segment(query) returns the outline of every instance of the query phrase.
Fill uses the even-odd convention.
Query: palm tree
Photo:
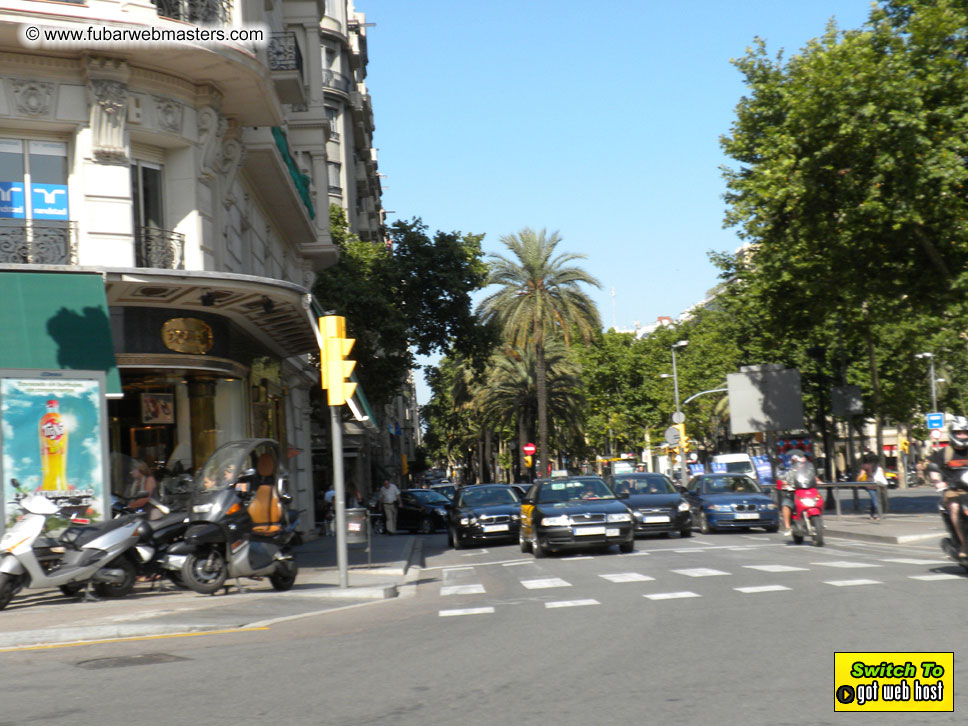
[[[502,286],[482,301],[478,310],[484,322],[495,320],[502,325],[506,339],[512,344],[522,347],[529,342],[534,347],[536,362],[535,378],[537,397],[538,431],[538,450],[537,471],[543,476],[548,462],[548,399],[546,381],[545,352],[547,340],[555,334],[561,335],[568,346],[573,331],[587,341],[602,326],[595,303],[578,287],[582,282],[600,288],[600,283],[581,268],[568,264],[578,259],[584,259],[585,255],[565,253],[552,257],[561,239],[557,231],[548,236],[543,228],[540,232],[525,228],[515,234],[504,236],[499,239],[516,257],[516,261],[496,254],[488,255],[493,261],[487,284]]]

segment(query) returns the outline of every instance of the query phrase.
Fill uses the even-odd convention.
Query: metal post
[[[339,587],[345,590],[348,586],[348,560],[346,536],[345,495],[342,444],[342,425],[340,413],[340,406],[330,406],[331,430],[331,439],[333,466],[334,499],[336,507],[336,537],[337,559],[339,574]]]
[[[932,406],[932,412],[937,412],[936,383],[934,363],[934,354],[929,354],[929,364],[930,386]]]
[[[679,341],[672,346],[672,357],[676,414],[682,414],[679,401],[679,393],[675,348],[686,345],[688,341]],[[681,441],[679,446],[680,452],[680,483],[683,487],[687,486],[688,481],[686,460],[685,441]],[[677,421],[674,423],[681,423]]]

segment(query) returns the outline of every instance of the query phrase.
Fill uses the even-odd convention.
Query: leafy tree
[[[599,314],[593,302],[580,288],[581,284],[600,286],[597,280],[579,267],[569,264],[585,256],[566,252],[552,258],[561,239],[557,232],[548,235],[544,229],[538,232],[525,227],[517,233],[502,237],[501,241],[517,260],[494,254],[488,284],[500,285],[500,289],[484,299],[479,306],[480,316],[485,322],[498,320],[509,343],[522,347],[529,344],[534,348],[536,360],[535,377],[536,381],[538,429],[538,446],[537,471],[544,472],[549,461],[548,436],[548,400],[545,352],[548,340],[558,334],[569,344],[573,331],[587,341],[600,327]]]

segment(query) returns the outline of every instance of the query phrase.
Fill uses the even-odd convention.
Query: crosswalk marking
[[[946,564],[948,560],[939,560],[908,558],[891,558],[889,559],[883,559],[880,561],[887,562],[905,564],[927,565],[936,564]]]
[[[485,589],[483,585],[479,584],[470,584],[468,585],[458,585],[442,586],[440,594],[443,596],[458,595],[481,594],[485,593]]]
[[[571,583],[565,581],[559,578],[543,578],[545,579],[523,580],[522,579],[521,584],[528,589],[542,589],[560,587],[570,587]]]
[[[882,582],[868,579],[858,579],[855,580],[824,581],[828,584],[840,587],[855,586],[878,584],[883,584]]]
[[[745,568],[774,573],[798,571],[809,571],[809,568],[805,568],[783,565],[744,565],[743,567]]]
[[[487,607],[444,610],[439,611],[439,617],[445,617],[466,615],[487,614],[494,613],[495,609],[489,606]]]
[[[910,579],[925,581],[932,581],[954,579],[964,579],[961,575],[946,573],[941,573],[937,574],[923,575],[910,576]]]
[[[740,587],[734,589],[740,592],[748,594],[764,592],[791,590],[791,588],[781,585],[766,585],[764,586]]]
[[[671,570],[675,573],[691,577],[699,577],[716,576],[729,575],[730,573],[709,568],[690,568],[688,569]]]
[[[649,581],[654,581],[655,578],[640,573],[632,572],[627,572],[625,573],[619,573],[599,574],[600,577],[614,583],[640,582]]]
[[[545,608],[548,609],[554,608],[575,607],[596,605],[600,604],[596,599],[584,599],[582,600],[561,601],[551,602],[545,602]]]
[[[686,598],[701,597],[699,594],[687,591],[683,591],[679,592],[644,594],[644,597],[653,600],[662,600]]]
[[[825,566],[839,568],[856,568],[879,567],[883,565],[867,562],[841,561],[828,561],[826,562],[813,562],[812,565]]]

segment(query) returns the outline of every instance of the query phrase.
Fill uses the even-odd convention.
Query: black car
[[[451,503],[447,497],[435,491],[427,489],[409,489],[402,492],[400,496],[401,502],[397,514],[397,528],[403,530],[425,534],[429,534],[447,527],[447,508]]]
[[[521,500],[515,489],[510,486],[499,484],[481,484],[462,487],[457,491],[455,500],[450,510],[449,518],[448,541],[456,550],[471,544],[484,544],[506,541],[513,541],[518,538],[521,504]]]
[[[537,480],[532,486],[522,504],[521,523],[519,541],[522,552],[532,551],[536,558],[544,557],[546,553],[560,550],[606,548],[617,543],[622,552],[631,552],[634,548],[634,532],[632,512],[622,499],[617,496],[599,476],[575,476]]]
[[[430,486],[429,489],[432,491],[438,492],[452,501],[456,490],[454,483],[438,483]]]
[[[628,498],[623,500],[631,508],[635,522],[635,535],[667,534],[671,532],[677,532],[684,537],[692,536],[692,517],[689,503],[667,476],[658,473],[636,472],[611,476],[610,484],[617,495],[628,494]]]

